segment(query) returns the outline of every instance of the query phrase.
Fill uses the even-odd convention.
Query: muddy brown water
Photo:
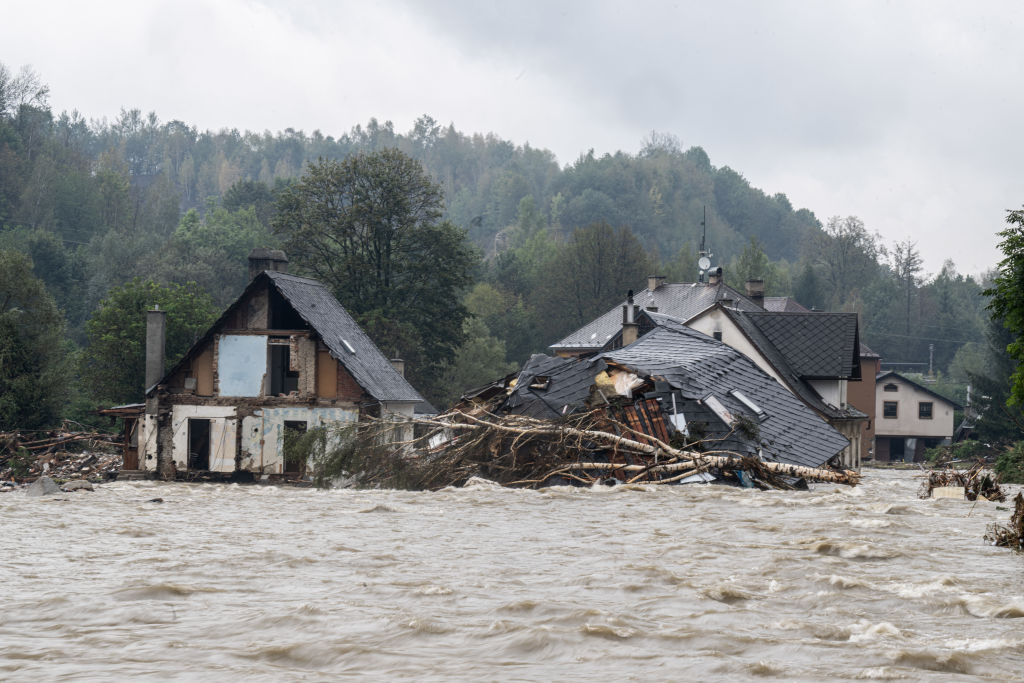
[[[480,486],[434,493],[329,491],[231,485],[114,483],[81,493],[29,499],[20,492],[0,494],[3,549],[0,559],[0,680],[330,680],[346,677],[481,680],[731,680],[765,678],[808,681],[863,679],[950,680],[1020,680],[1024,673],[1024,557],[983,543],[987,523],[1009,519],[1007,505],[916,498],[919,481],[913,473],[868,470],[861,488],[816,485],[810,492],[762,492],[715,486],[526,491]]]

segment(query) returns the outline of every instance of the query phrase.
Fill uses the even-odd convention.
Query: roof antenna
[[[705,275],[711,264],[710,256],[713,255],[706,248],[706,205],[703,206],[703,218],[701,222],[702,230],[702,238],[700,247],[698,263],[699,271],[699,282],[704,283],[705,279]]]

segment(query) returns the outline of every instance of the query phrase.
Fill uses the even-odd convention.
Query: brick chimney
[[[763,279],[750,279],[745,282],[745,290],[747,297],[757,304],[760,308],[764,309],[765,285]]]
[[[633,290],[628,290],[627,302],[623,307],[622,342],[623,347],[630,345],[637,340],[638,336],[639,325],[636,321],[636,308],[634,301]]]
[[[148,390],[164,376],[165,368],[166,312],[159,309],[158,305],[147,312],[146,343],[145,381],[144,391]]]
[[[647,287],[649,292],[653,292],[657,289],[664,284],[665,276],[649,275],[647,278]]]
[[[287,272],[288,259],[284,251],[280,250],[263,248],[254,248],[250,253],[248,258],[249,264],[249,276],[251,280],[264,271],[268,271]]]
[[[708,277],[708,284],[714,286],[719,285],[722,281],[723,277],[722,273],[723,273],[721,266],[711,268],[707,271]]]

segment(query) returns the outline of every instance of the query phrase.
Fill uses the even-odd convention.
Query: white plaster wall
[[[150,471],[155,471],[157,468],[157,439],[156,416],[145,414],[142,425],[142,432],[140,436],[140,459],[139,466],[141,470]]]
[[[834,407],[839,408],[843,407],[846,401],[846,380],[841,380],[833,379],[831,380],[808,380],[808,384],[818,393],[825,402]]]
[[[295,406],[268,408],[255,411],[253,416],[243,418],[242,427],[242,469],[265,474],[282,474],[284,467],[283,447],[284,431],[284,422],[289,421],[305,421],[310,429],[325,426],[349,424],[358,420],[358,409],[352,408]]]
[[[876,407],[875,430],[876,437],[899,436],[910,436],[940,438],[952,437],[954,425],[954,410],[953,406],[930,394],[923,392],[898,378],[889,376],[876,384]],[[898,418],[884,418],[883,407],[884,401],[896,401],[898,405]],[[933,406],[933,418],[929,420],[919,419],[919,402],[931,402]],[[899,389],[895,392],[884,392],[883,386],[890,383],[896,384]]]
[[[415,412],[415,403],[393,402],[383,402],[383,408],[385,415],[389,414],[403,418],[413,419]],[[410,424],[397,426],[395,436],[398,441],[411,441],[414,436],[414,427]]]
[[[194,418],[211,420],[210,471],[229,472],[234,471],[234,456],[236,449],[236,408],[231,406],[177,405],[172,407],[172,454],[176,467],[182,471],[187,470],[188,454],[188,419]]]
[[[722,342],[738,351],[751,360],[763,370],[781,384],[788,389],[782,379],[763,356],[749,341],[739,328],[719,309],[713,308],[687,322],[687,326],[711,337],[716,330],[722,333]]]

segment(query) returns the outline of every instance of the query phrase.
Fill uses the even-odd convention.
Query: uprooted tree
[[[554,484],[592,484],[611,479],[628,483],[669,484],[705,473],[750,483],[760,488],[793,488],[793,479],[856,485],[860,476],[852,471],[805,467],[771,461],[716,448],[717,441],[696,440],[681,448],[637,431],[599,411],[572,414],[556,422],[523,416],[454,410],[436,417],[400,421],[374,420],[332,432],[321,429],[307,433],[303,447],[312,461],[315,484],[324,487],[340,482],[348,486],[431,490],[464,484],[471,477],[482,477],[507,486],[534,488]]]

